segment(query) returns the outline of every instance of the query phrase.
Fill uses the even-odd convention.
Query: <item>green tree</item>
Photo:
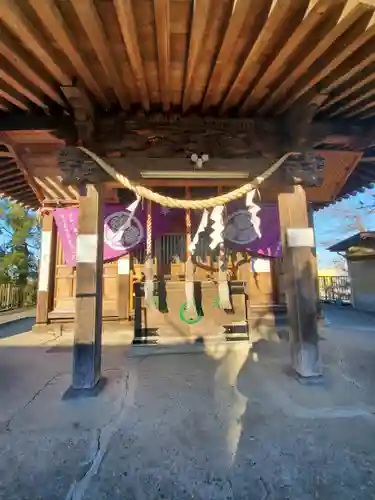
[[[36,279],[37,275],[37,262],[40,246],[40,231],[37,214],[27,209],[16,203],[4,200],[0,200],[0,282],[5,283],[13,283],[19,285],[25,285],[29,279]]]

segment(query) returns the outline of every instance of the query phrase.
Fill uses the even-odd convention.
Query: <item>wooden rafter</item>
[[[314,31],[335,11],[340,3],[344,6],[346,0],[333,1],[331,0],[319,0],[312,9],[311,9],[283,47],[267,68],[245,101],[241,109],[244,113],[251,109],[256,109],[267,95],[272,87],[283,75],[288,73],[287,69],[292,66],[297,55],[301,52],[302,48],[309,40],[309,36],[313,36]]]
[[[328,93],[331,92],[368,66],[370,63],[375,61],[374,51],[375,47],[374,43],[375,31],[375,16],[373,16],[369,22],[366,30],[362,30],[362,34],[351,42],[339,49],[336,55],[330,60],[328,64],[322,66],[312,78],[306,83],[298,84],[293,94],[285,103],[285,107],[290,105],[302,96],[310,91],[319,85],[321,87],[324,83],[324,91]],[[369,53],[367,57],[360,54],[361,49],[365,48]]]
[[[19,178],[24,179],[24,175],[18,170],[16,171],[11,171],[13,172],[8,171],[7,170],[6,175],[1,174],[0,184],[4,181],[9,180],[7,179]]]
[[[21,95],[4,82],[0,80],[0,96],[9,102],[13,105],[25,111],[28,111],[29,107],[28,106],[24,101]]]
[[[44,194],[50,196],[52,200],[57,201],[58,201],[60,197],[59,196],[51,187],[49,187],[47,183],[39,178],[35,178],[36,183],[37,183],[42,190],[43,190]],[[46,196],[43,197],[46,198]]]
[[[0,110],[3,111],[9,111],[9,103],[7,101],[0,97]]]
[[[334,27],[315,47],[299,66],[296,70],[292,71],[267,102],[266,110],[277,103],[282,103],[278,108],[279,112],[285,111],[293,101],[293,86],[297,80],[303,76],[315,62],[324,57],[334,43],[340,40],[340,44],[337,44],[337,49],[336,53],[342,51],[342,44],[350,44],[353,40],[357,39],[357,35],[364,30],[370,21],[375,9],[363,4],[358,4],[347,14],[345,18]],[[335,56],[329,53],[327,63]],[[362,24],[358,23],[362,18]]]
[[[26,187],[24,183],[23,184],[19,184],[15,186],[12,186],[8,188],[4,188],[4,192],[12,196],[13,197],[18,196],[16,195],[21,194],[21,199],[23,196],[23,195],[27,189],[27,185]]]
[[[348,118],[353,117],[357,117],[362,119],[366,118],[370,118],[374,116],[375,114],[375,101],[371,101],[365,105],[360,108],[353,111],[350,113],[345,114]]]
[[[3,171],[4,167],[9,167],[9,165],[15,165],[15,161],[13,157],[11,159],[4,161],[0,162],[0,171]],[[0,157],[1,159],[1,155]]]
[[[29,90],[29,86],[28,82],[23,79],[20,74],[17,79],[13,76],[11,72],[5,70],[4,62],[0,62],[0,80],[3,80],[5,82],[19,93],[28,99],[32,102],[44,109],[48,109],[47,105],[41,100],[41,96],[34,92]]]
[[[74,9],[76,14],[80,20],[83,28],[106,74],[109,84],[112,86],[123,109],[128,109],[129,105],[125,87],[120,78],[116,68],[114,58],[112,57],[102,24],[94,4],[92,0],[69,0],[71,5]]]
[[[185,112],[190,106],[190,95],[194,72],[198,58],[200,52],[204,43],[204,36],[208,20],[211,0],[201,0],[198,2],[193,2],[193,16],[192,20],[187,65],[182,107]]]
[[[145,110],[149,110],[150,104],[142,60],[139,48],[136,25],[135,22],[131,0],[114,0],[114,3],[119,23],[122,36],[124,42],[136,83],[141,99],[142,104]]]
[[[13,154],[9,151],[0,151],[0,158],[13,158]]]
[[[54,2],[54,0],[29,0],[31,5],[39,17],[45,27],[62,51],[66,54],[77,73],[90,90],[100,101],[103,105],[108,105],[108,101],[96,80],[92,75],[87,65],[84,61],[76,47],[76,44],[73,37],[65,23],[60,12]]]
[[[26,187],[25,179],[21,177],[14,177],[9,179],[4,182],[3,183],[4,179],[1,179],[1,189],[4,190],[8,190],[10,187],[15,186],[23,186],[24,189]]]
[[[287,0],[282,2],[278,1],[274,6],[258,38],[246,59],[239,73],[222,104],[220,111],[223,113],[232,107],[236,106],[247,91],[252,87],[265,63],[280,44],[280,40],[285,39],[286,34],[295,28],[299,23],[303,17],[309,5],[309,0]]]
[[[3,30],[0,39],[0,53],[5,58],[16,68],[18,72],[22,74],[38,88],[54,101],[61,105],[65,105],[52,83],[48,79],[42,77],[39,71],[33,69],[33,62],[27,54],[23,52],[22,48],[17,46]]]
[[[158,57],[159,66],[158,70],[159,76],[159,81],[164,111],[168,112],[170,108],[170,90],[169,86],[170,58],[170,4],[169,0],[154,0],[154,6],[156,26]]]
[[[262,0],[237,0],[234,5],[233,9],[215,64],[206,92],[203,103],[203,109],[205,110],[219,102],[228,82],[228,65],[230,65],[231,57],[241,53],[244,49],[247,39],[239,35],[246,25],[246,30],[254,41],[262,25],[261,21],[262,17],[265,19],[272,2],[271,0],[266,1]]]
[[[45,177],[45,181],[47,181],[52,188],[54,188],[56,193],[57,193],[61,196],[66,200],[68,201],[72,199],[72,197],[68,195],[68,194],[63,187],[50,177]]]
[[[368,76],[362,80],[360,80],[345,90],[339,93],[334,97],[333,97],[322,107],[320,111],[325,111],[326,112],[333,106],[341,101],[343,101],[345,104],[338,105],[333,111],[327,113],[328,117],[333,117],[338,115],[343,114],[375,95],[374,89],[371,89],[361,94],[357,98],[349,97],[353,94],[356,95],[361,88],[375,82],[375,73],[373,73]]]
[[[61,65],[54,60],[38,33],[27,18],[22,13],[14,1],[10,0],[2,0],[0,3],[0,18],[7,26],[22,42],[37,57],[50,73],[53,76],[63,85],[68,85],[72,82],[70,76],[65,73],[61,67]]]
[[[11,139],[7,133],[1,131],[0,136],[0,142],[8,148],[16,162],[18,167],[23,174],[27,182],[31,188],[34,192],[38,200],[41,201],[41,193],[39,188],[36,184],[33,177],[32,177],[21,158],[18,150],[19,148],[17,144]]]

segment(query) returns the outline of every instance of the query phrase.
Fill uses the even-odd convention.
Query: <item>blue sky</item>
[[[333,205],[315,213],[314,218],[319,267],[324,268],[335,267],[336,263],[340,258],[337,254],[329,252],[325,249],[331,245],[354,234],[359,231],[359,222],[363,225],[366,230],[375,230],[375,211],[371,214],[369,209],[364,207],[375,206],[375,187],[348,199],[338,202]]]

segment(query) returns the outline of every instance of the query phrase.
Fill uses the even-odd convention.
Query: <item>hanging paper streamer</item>
[[[187,256],[185,267],[185,284],[186,306],[186,316],[190,319],[195,318],[197,315],[195,300],[194,289],[194,268],[191,256],[191,213],[190,209],[186,209],[185,212],[186,238],[186,258]],[[186,194],[187,198],[190,198],[190,191],[188,187]]]
[[[212,212],[210,218],[213,221],[212,228],[210,248],[213,250],[219,245],[219,265],[218,278],[219,284],[218,289],[220,305],[220,308],[227,310],[228,309],[232,309],[230,297],[229,285],[227,279],[227,271],[225,251],[224,240],[224,222],[223,218],[224,206],[216,206]]]
[[[211,239],[211,242],[209,246],[211,250],[214,250],[223,240],[224,223],[223,218],[223,214],[224,206],[217,206],[212,210],[210,218],[213,222],[212,227],[213,230],[210,235]]]
[[[131,222],[138,207],[140,203],[141,199],[142,198],[138,195],[136,195],[136,200],[130,204],[127,208],[127,209],[130,213],[128,219],[125,224],[125,229],[130,226]]]
[[[246,197],[246,206],[248,207],[248,211],[250,215],[254,230],[258,237],[260,239],[262,235],[260,230],[260,226],[261,222],[260,218],[258,215],[260,208],[257,204],[254,203],[254,197],[256,193],[256,189],[252,189],[254,190],[249,191]]]
[[[197,315],[195,300],[194,293],[194,266],[190,256],[186,261],[185,268],[185,285],[186,305],[186,309],[185,307],[186,312],[185,317],[191,319],[196,317]]]
[[[199,243],[200,234],[204,232],[208,224],[208,221],[209,213],[207,209],[204,209],[198,228],[190,244],[189,248],[192,255],[194,255],[198,241]]]

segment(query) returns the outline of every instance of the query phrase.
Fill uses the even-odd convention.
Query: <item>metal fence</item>
[[[351,289],[350,280],[348,276],[319,276],[319,289],[320,299],[325,302],[332,302],[351,303]]]
[[[29,284],[25,286],[18,286],[10,284],[0,284],[0,312],[19,308],[30,307],[34,306],[36,303],[36,285],[32,284]]]

